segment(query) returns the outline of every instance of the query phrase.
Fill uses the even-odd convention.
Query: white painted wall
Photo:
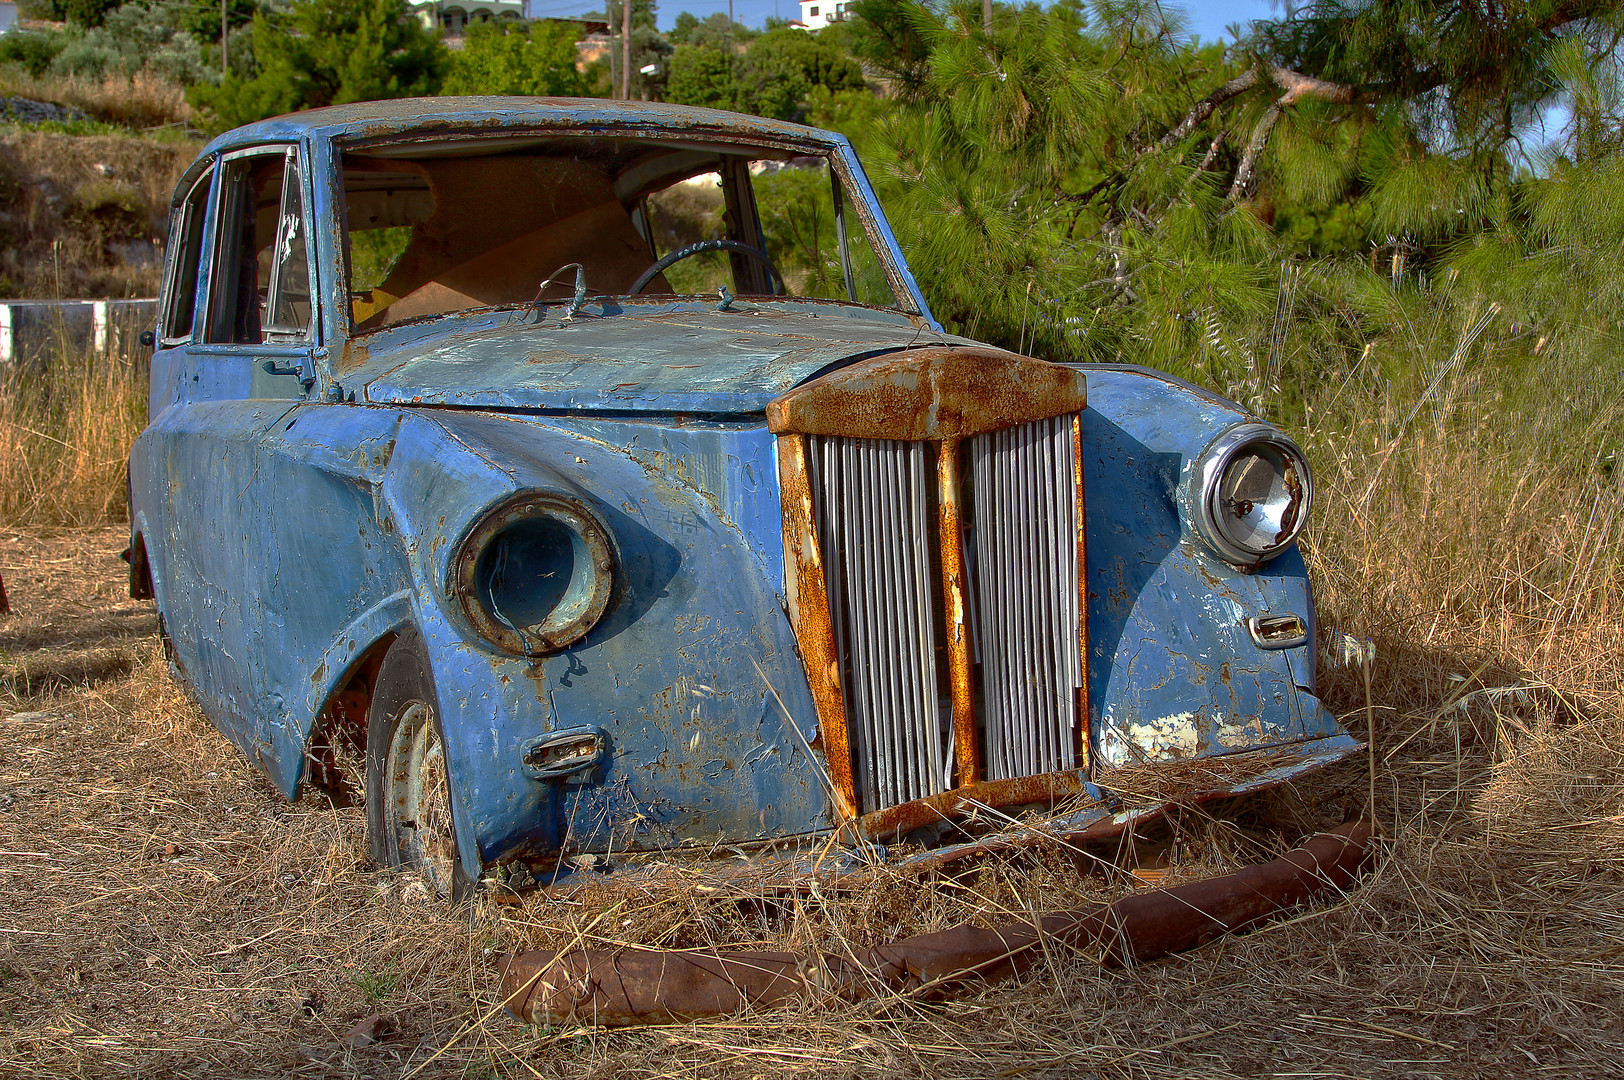
[[[834,22],[842,21],[846,18],[847,0],[800,0],[801,14],[800,22],[804,28],[810,31],[818,30]]]

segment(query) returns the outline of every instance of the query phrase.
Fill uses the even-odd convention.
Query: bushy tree
[[[482,23],[469,26],[463,49],[451,54],[442,92],[449,94],[507,94],[549,96],[586,96],[589,91],[587,80],[578,69],[574,24],[552,21],[538,21],[525,24]]]
[[[667,88],[668,99],[679,103],[727,108],[782,119],[798,119],[803,115],[808,97],[814,87],[836,92],[864,87],[861,68],[849,57],[802,30],[777,29],[756,37],[741,54],[705,44],[680,45],[672,62],[672,79]]]
[[[218,9],[199,35],[196,6],[186,0],[155,0],[151,3],[127,3],[108,13],[98,27],[65,35],[62,47],[49,66],[54,74],[98,79],[109,76],[130,76],[144,71],[181,85],[220,80]],[[238,71],[247,71],[253,61],[241,33],[233,33],[232,43],[242,45],[234,59]],[[239,7],[244,24],[252,16],[252,4]]]
[[[223,129],[286,112],[333,104],[437,93],[447,65],[446,49],[407,11],[404,0],[296,0],[284,16],[256,15],[251,29],[258,70],[250,79],[234,75],[218,87],[195,86],[188,95],[211,118],[215,127]]]
[[[42,32],[27,30],[16,30],[0,36],[0,63],[16,63],[36,77],[42,76],[71,40],[67,34]]]
[[[758,36],[760,32],[744,25],[730,20],[726,14],[719,12],[712,14],[702,21],[688,12],[682,12],[677,16],[673,28],[667,36],[673,46],[688,45],[699,45],[722,49],[744,45]]]
[[[736,103],[733,75],[734,58],[720,49],[689,44],[677,45],[670,61],[670,75],[666,89],[667,100],[682,104],[724,109],[733,109]]]

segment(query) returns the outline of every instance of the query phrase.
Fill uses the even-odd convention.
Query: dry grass
[[[77,107],[95,119],[135,129],[172,128],[187,130],[195,116],[186,100],[184,86],[144,71],[131,76],[111,74],[99,79],[76,76],[41,75],[37,77],[18,67],[13,66],[0,73],[0,94]]]
[[[12,1075],[846,1077],[1618,1076],[1624,1042],[1624,719],[1613,488],[1539,469],[1502,440],[1432,431],[1379,456],[1387,442],[1316,433],[1322,499],[1311,557],[1321,587],[1323,685],[1330,703],[1362,732],[1367,717],[1361,673],[1333,662],[1341,633],[1375,641],[1372,717],[1385,858],[1369,880],[1344,900],[1180,958],[1106,974],[1063,954],[1029,982],[937,1003],[898,998],[742,1016],[718,1022],[612,1032],[524,1029],[498,1010],[494,952],[574,943],[749,944],[837,951],[966,919],[995,921],[1101,898],[1126,886],[1122,875],[1052,846],[937,880],[876,879],[847,895],[781,895],[697,886],[689,869],[597,885],[567,900],[483,898],[458,912],[435,909],[418,883],[368,866],[361,813],[308,798],[289,806],[206,724],[160,662],[149,606],[122,600],[121,529],[0,533],[0,567],[17,614],[0,623],[0,717],[0,757],[0,1069]],[[1139,854],[1171,860],[1175,876],[1207,873],[1264,856],[1365,803],[1366,775],[1355,761],[1288,790],[1239,801],[1214,818],[1187,812]],[[389,1035],[357,1050],[340,1042],[356,1019],[383,1014]]]
[[[0,523],[43,525],[93,525],[127,516],[126,470],[129,447],[146,421],[146,384],[144,366],[126,356],[76,354],[63,349],[42,371],[23,364],[0,370]]]
[[[200,147],[195,142],[100,135],[67,135],[44,132],[12,132],[0,138],[0,296],[55,299],[81,297],[148,297],[156,295],[161,274],[162,239],[167,229],[167,208],[173,187]]]

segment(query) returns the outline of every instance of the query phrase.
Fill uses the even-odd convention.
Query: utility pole
[[[632,0],[623,0],[622,68],[622,88],[621,97],[626,100],[630,100],[630,74],[632,15]]]
[[[228,8],[229,0],[221,0],[221,41],[222,63],[222,79],[229,76],[228,58]]]

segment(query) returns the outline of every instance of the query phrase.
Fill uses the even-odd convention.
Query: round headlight
[[[1219,557],[1239,566],[1255,566],[1279,553],[1296,539],[1306,522],[1312,499],[1312,481],[1306,459],[1295,443],[1273,427],[1249,422],[1229,429],[1212,442],[1202,454],[1196,480],[1196,528]]]
[[[607,532],[582,503],[556,494],[525,492],[506,500],[482,516],[463,539],[452,564],[450,591],[475,631],[498,648],[517,655],[532,655],[560,650],[581,639],[598,622],[607,607],[613,581],[613,556]]]

